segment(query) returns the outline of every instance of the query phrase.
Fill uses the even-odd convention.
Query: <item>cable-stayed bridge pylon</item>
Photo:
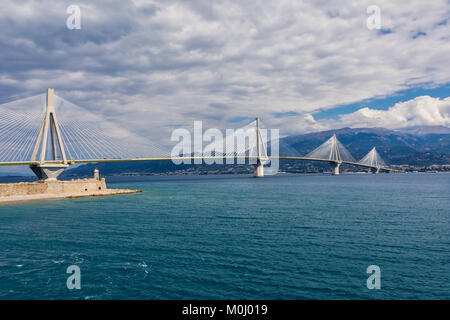
[[[385,167],[386,165],[385,161],[383,160],[379,154],[376,149],[376,147],[373,147],[368,153],[367,155],[362,158],[359,162],[360,164],[367,165],[371,167],[373,173],[378,173],[382,167]]]
[[[344,161],[349,162],[355,162],[355,160],[348,150],[347,150],[337,138],[336,134],[332,134],[334,135],[321,145],[315,149],[306,156],[307,158],[328,160],[332,170],[332,175],[339,175],[340,171],[339,170],[340,166]]]

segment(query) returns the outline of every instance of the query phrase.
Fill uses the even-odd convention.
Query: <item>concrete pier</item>
[[[30,169],[35,173],[39,180],[52,181],[57,181],[57,177],[70,165],[67,164],[38,164],[34,165],[30,165]]]
[[[332,175],[339,175],[340,173],[340,168],[339,170],[341,163],[335,162],[330,162],[331,169],[332,171]]]
[[[263,178],[264,176],[264,167],[262,163],[258,163],[260,164],[255,164],[253,165],[254,171],[254,177],[257,178]]]
[[[373,174],[378,174],[380,172],[380,168],[372,168],[370,169]]]

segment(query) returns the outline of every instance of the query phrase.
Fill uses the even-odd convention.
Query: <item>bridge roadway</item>
[[[161,161],[184,160],[207,159],[252,159],[256,160],[259,158],[255,156],[223,156],[219,157],[209,156],[193,156],[189,157],[163,157],[145,158],[123,159],[101,159],[79,160],[68,160],[69,164],[97,163],[118,162],[126,162],[149,161]],[[372,166],[355,162],[343,161],[339,161],[326,159],[303,157],[281,156],[277,159],[284,160],[295,160],[312,161],[332,163],[341,164],[345,164],[354,166],[358,166],[366,168],[389,172],[394,170],[390,168],[384,167],[380,167]],[[41,162],[37,161],[28,161],[26,162],[0,162],[0,166],[25,165],[37,165]],[[62,164],[62,161],[46,161],[45,164]],[[263,157],[258,157],[263,161],[267,159]]]

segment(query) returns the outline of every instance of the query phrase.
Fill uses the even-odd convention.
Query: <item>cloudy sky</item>
[[[204,120],[204,127],[233,128],[246,124],[257,115],[261,116],[266,127],[280,128],[282,135],[349,126],[397,128],[416,125],[450,125],[450,39],[449,24],[450,6],[447,0],[417,1],[312,1],[262,1],[232,0],[146,1],[142,0],[91,1],[2,1],[0,17],[0,103],[44,92],[46,87],[53,87],[58,95],[101,116],[156,139],[168,139],[173,128],[193,126],[193,120]],[[66,25],[68,6],[77,4],[81,10],[81,29],[69,30]],[[366,13],[368,5],[376,5],[380,8],[381,28],[369,30],[366,23],[371,14]]]

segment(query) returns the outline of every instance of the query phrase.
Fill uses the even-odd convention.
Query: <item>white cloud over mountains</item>
[[[343,124],[355,127],[377,127],[394,128],[429,125],[442,126],[450,125],[450,98],[442,99],[425,96],[421,96],[405,102],[398,103],[386,110],[376,110],[365,107],[351,114],[341,115],[340,122]]]
[[[399,102],[385,110],[380,110],[367,107],[362,108],[352,113],[338,115],[337,119],[324,119],[316,120],[313,114],[296,115],[279,118],[271,120],[273,126],[284,129],[284,135],[292,134],[337,129],[346,127],[361,128],[381,127],[391,129],[418,126],[450,126],[450,98],[441,99],[428,96],[420,96],[405,102]]]
[[[267,126],[277,126],[291,133],[340,126],[381,126],[390,128],[420,124],[436,124],[449,125],[449,101],[423,97],[397,104],[386,111],[372,110],[369,106],[354,113],[341,116],[339,120],[314,120],[313,112],[388,94],[424,84],[436,86],[450,82],[448,59],[450,55],[449,4],[447,0],[396,2],[385,0],[375,1],[256,1],[236,0],[216,1],[202,0],[180,1],[78,1],[82,15],[81,30],[67,30],[66,25],[66,9],[72,2],[49,1],[2,1],[0,21],[0,97],[44,92],[46,87],[54,87],[59,95],[152,137],[168,138],[172,129],[179,126],[191,126],[194,120],[204,120],[207,127],[230,128],[229,119],[262,116]],[[381,8],[381,30],[368,30],[366,26],[366,8],[373,3]],[[273,113],[294,113],[298,115],[278,118]]]

